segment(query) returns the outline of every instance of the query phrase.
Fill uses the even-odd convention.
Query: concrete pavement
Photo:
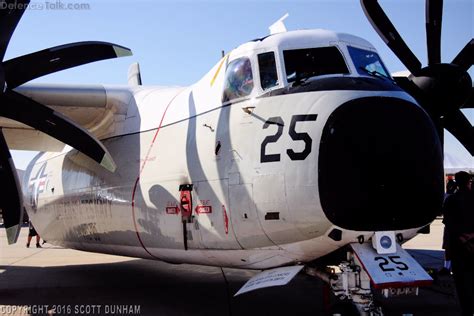
[[[4,229],[0,229],[0,314],[18,315],[39,314],[58,314],[91,315],[235,315],[326,315],[327,311],[324,302],[334,303],[336,299],[325,295],[323,282],[301,273],[288,286],[263,289],[236,297],[232,296],[256,271],[225,269],[192,265],[174,265],[161,262],[89,253],[59,248],[46,244],[40,249],[25,247],[27,228],[23,228],[17,245],[7,246]],[[421,290],[419,297],[389,300],[379,299],[387,315],[400,315],[410,313],[417,315],[456,315],[458,311],[451,276],[440,276],[432,287]],[[423,251],[415,250],[414,255],[427,266],[437,269],[442,263],[442,252],[440,248],[442,236],[442,223],[434,221],[430,235],[420,235],[403,247],[413,249],[424,249]],[[350,310],[350,306],[339,304],[336,309]]]

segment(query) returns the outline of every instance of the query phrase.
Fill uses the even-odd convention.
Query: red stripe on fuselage
[[[141,238],[136,221],[135,210],[135,196],[139,181],[143,170],[145,166],[152,148],[153,148],[156,139],[161,128],[166,114],[168,109],[177,96],[182,92],[180,91],[173,97],[165,109],[158,127],[153,138],[139,172],[139,174],[135,182],[134,187],[132,193],[132,216],[133,222],[138,239],[142,247],[153,259],[159,259],[152,255],[145,246]]]

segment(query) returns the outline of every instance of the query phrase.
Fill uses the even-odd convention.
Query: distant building
[[[466,159],[460,158],[454,155],[448,154],[450,153],[445,152],[444,155],[444,165],[445,173],[449,175],[455,173],[459,171],[465,171],[469,173],[474,174],[474,159],[470,158]]]

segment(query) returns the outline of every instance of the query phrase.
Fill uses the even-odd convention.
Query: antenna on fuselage
[[[287,29],[284,23],[284,20],[290,15],[287,13],[283,16],[269,27],[270,33],[272,35],[278,33],[287,32]]]

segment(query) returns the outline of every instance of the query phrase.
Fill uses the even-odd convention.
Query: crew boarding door
[[[253,201],[253,191],[252,184],[238,184],[229,186],[230,206],[232,213],[232,224],[239,244],[245,249],[273,246],[273,242],[266,236],[259,221],[255,205]]]
[[[193,206],[193,228],[200,237],[200,246],[204,249],[241,249],[236,240],[235,234],[231,224],[232,211],[229,207],[228,202],[228,182],[226,178],[221,180],[203,181],[194,183],[194,189],[193,191],[195,204]]]

